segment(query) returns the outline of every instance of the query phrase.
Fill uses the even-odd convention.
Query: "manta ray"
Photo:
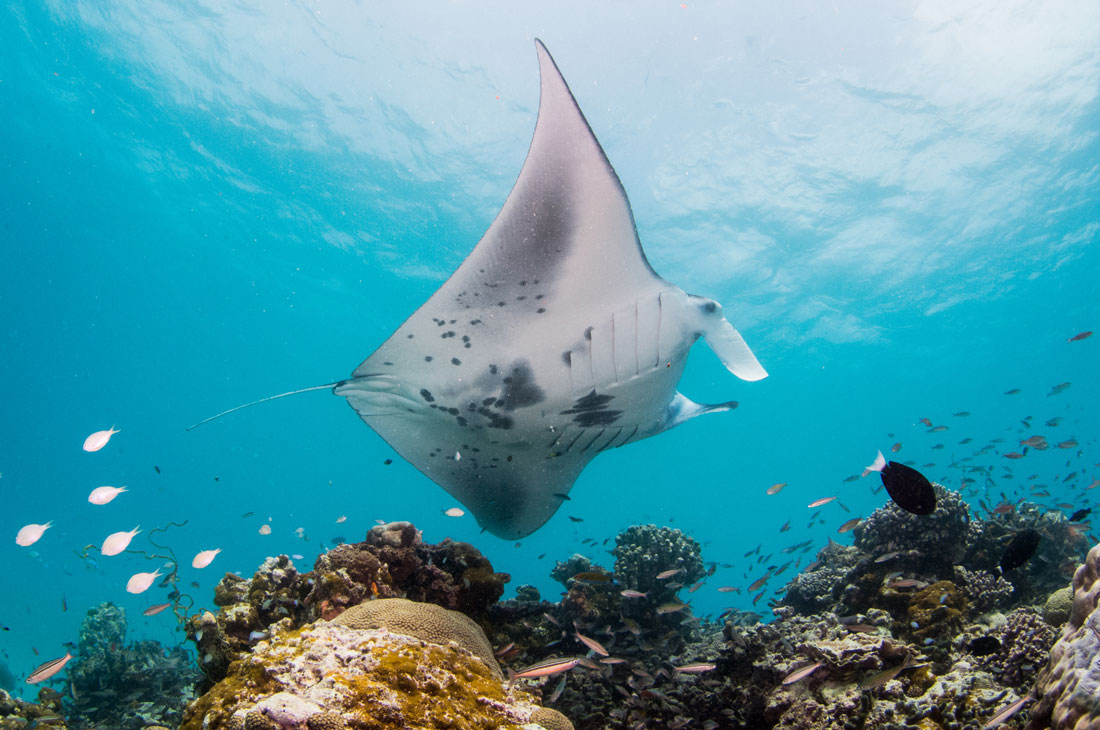
[[[466,506],[482,528],[504,539],[518,539],[535,531],[553,515],[586,465],[599,453],[659,434],[702,414],[730,410],[738,403],[699,404],[676,391],[691,347],[701,336],[733,376],[753,382],[768,375],[715,300],[687,294],[655,273],[642,250],[626,192],[545,45],[535,39],[541,79],[539,111],[529,151],[515,185],[484,236],[450,278],[345,380],[272,396],[256,403],[302,392],[330,388],[407,461]],[[196,426],[247,406],[239,406],[200,422]]]

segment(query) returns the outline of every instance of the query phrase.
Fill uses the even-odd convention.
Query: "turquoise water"
[[[303,570],[336,536],[356,541],[378,520],[412,520],[429,540],[471,540],[503,571],[555,598],[552,563],[580,551],[611,567],[601,542],[636,522],[670,523],[702,541],[704,559],[728,564],[691,598],[697,615],[752,606],[750,594],[717,593],[716,585],[748,586],[765,568],[742,556],[762,542],[764,555],[810,538],[822,546],[840,523],[884,503],[869,480],[844,482],[893,443],[929,476],[957,489],[964,474],[948,465],[1003,437],[979,462],[995,469],[996,487],[972,495],[991,505],[1028,494],[1028,479],[1050,485],[1049,503],[1095,506],[1099,338],[1066,340],[1100,325],[1098,309],[1100,11],[1071,2],[1036,8],[1025,2],[962,10],[930,4],[792,4],[780,9],[668,3],[650,7],[559,5],[543,13],[502,4],[418,8],[321,5],[119,3],[6,3],[0,17],[0,227],[0,550],[6,582],[0,616],[0,658],[19,678],[75,640],[84,610],[106,600],[128,609],[131,637],[179,642],[170,613],[141,617],[167,590],[129,596],[127,577],[161,564],[135,555],[79,557],[109,533],[143,526],[133,546],[147,551],[150,528],[187,522],[155,537],[182,559],[181,588],[206,607],[224,570],[250,574],[268,554],[301,554]],[[545,40],[629,193],[644,248],[656,271],[690,292],[718,298],[771,376],[758,384],[736,381],[701,344],[693,355],[680,390],[699,401],[740,400],[741,407],[598,457],[579,478],[569,501],[545,527],[517,544],[480,533],[473,518],[442,515],[455,501],[394,454],[342,401],[322,391],[257,407],[188,433],[186,425],[244,401],[345,377],[462,263],[508,194],[526,152],[539,100],[533,37]],[[1000,456],[1034,433],[1081,444],[1006,461]],[[30,549],[13,543],[21,525],[51,520],[55,525]],[[123,430],[98,454],[80,450],[86,435],[114,424]],[[105,483],[130,489],[108,506],[88,505],[87,492]],[[188,567],[195,551],[224,550],[203,572]],[[806,503],[837,494],[811,528]],[[950,429],[930,434],[921,417]]]

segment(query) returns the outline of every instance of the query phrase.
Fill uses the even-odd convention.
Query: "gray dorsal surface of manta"
[[[528,155],[512,191],[485,235],[449,279],[343,382],[308,389],[331,387],[400,455],[466,506],[485,530],[505,539],[518,539],[535,531],[553,515],[585,465],[600,452],[658,434],[703,413],[730,410],[737,403],[697,404],[676,391],[690,349],[701,335],[730,372],[750,382],[767,374],[714,300],[690,295],[656,275],[642,251],[626,193],[544,44],[536,40],[541,79],[539,112]]]

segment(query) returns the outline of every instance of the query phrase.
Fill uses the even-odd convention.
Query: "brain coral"
[[[1073,603],[1069,619],[1063,627],[1060,638],[1051,650],[1049,663],[1039,675],[1034,692],[1041,698],[1030,714],[1027,729],[1051,728],[1058,730],[1100,730],[1100,625],[1100,544],[1089,550],[1085,563],[1078,568],[1073,579]]]
[[[349,609],[333,619],[331,623],[364,630],[384,628],[394,633],[407,635],[432,643],[445,646],[453,642],[480,658],[493,672],[495,676],[500,677],[501,671],[490,644],[482,629],[471,619],[464,614],[427,603],[420,603],[400,598],[390,598],[365,602]]]
[[[556,710],[550,708],[540,707],[535,710],[531,716],[531,722],[535,723],[548,730],[575,730],[572,722],[564,715]]]

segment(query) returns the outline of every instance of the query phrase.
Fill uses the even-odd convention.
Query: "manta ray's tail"
[[[307,392],[325,389],[333,389],[346,383],[346,380],[336,381],[336,382],[308,387],[270,396],[248,403],[234,407],[222,412],[204,419],[186,428],[189,431],[209,422],[236,411],[269,401]]]

